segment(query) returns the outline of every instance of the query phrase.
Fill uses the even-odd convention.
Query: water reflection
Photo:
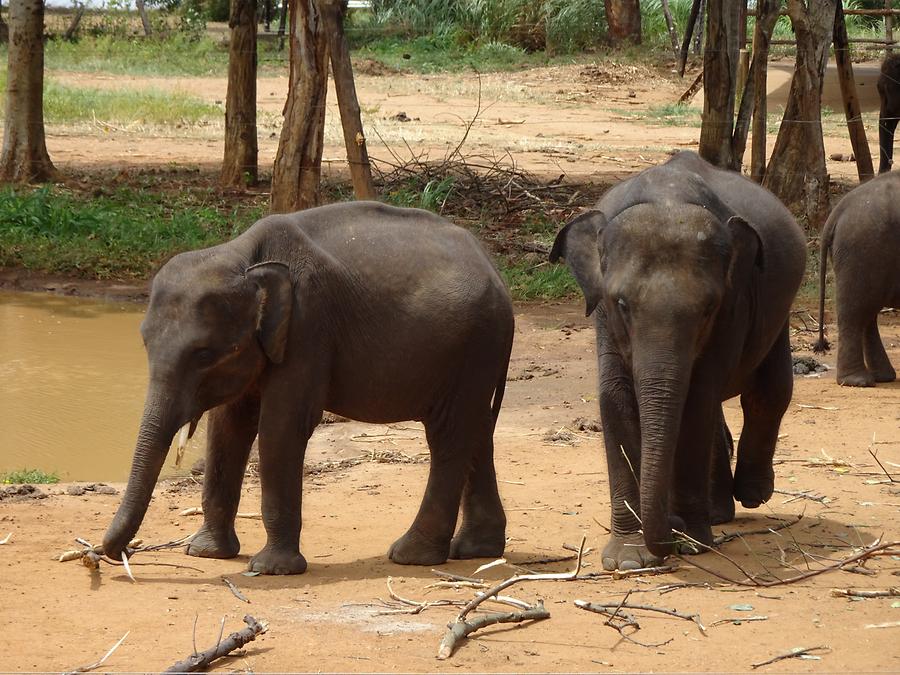
[[[43,294],[0,292],[0,473],[23,468],[37,468],[58,473],[63,480],[124,480],[128,476],[147,383],[147,364],[138,329],[144,313],[144,305],[102,302]],[[181,473],[202,453],[204,432],[201,428],[190,443]],[[164,475],[176,474],[173,451],[164,470]]]

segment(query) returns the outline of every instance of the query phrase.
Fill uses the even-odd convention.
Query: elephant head
[[[601,313],[612,345],[630,369],[640,417],[641,452],[640,479],[641,519],[645,542],[651,554],[664,556],[672,551],[672,534],[669,522],[669,497],[674,459],[682,416],[695,362],[708,342],[720,314],[728,311],[730,288],[763,263],[760,237],[746,221],[723,208],[711,209],[697,204],[635,203],[608,220],[603,211],[591,210],[573,219],[558,234],[551,253],[551,262],[563,257],[583,291],[589,316],[595,309]]]
[[[253,386],[268,363],[280,363],[284,358],[293,300],[291,273],[283,262],[252,263],[233,259],[222,246],[207,250],[180,254],[163,266],[153,281],[147,313],[140,329],[149,359],[149,385],[126,492],[102,543],[106,554],[117,560],[140,526],[173,437],[181,427],[193,430],[204,412],[235,399]]]

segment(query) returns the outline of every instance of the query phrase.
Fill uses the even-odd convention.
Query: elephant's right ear
[[[269,261],[250,266],[245,272],[246,278],[257,286],[260,299],[256,328],[259,341],[269,360],[277,364],[283,361],[287,340],[293,301],[293,292],[289,266],[281,262]]]
[[[564,258],[566,263],[582,290],[586,300],[586,317],[594,311],[602,296],[601,283],[601,264],[598,243],[599,235],[607,223],[605,215],[600,210],[588,210],[569,221],[557,235],[549,258],[552,263]]]

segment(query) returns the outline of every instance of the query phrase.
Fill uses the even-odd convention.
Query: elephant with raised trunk
[[[418,514],[408,531],[393,544],[388,555],[396,563],[434,565],[449,558],[496,557],[505,550],[505,521],[493,464],[493,433],[503,396],[514,327],[510,297],[491,262],[472,234],[431,213],[357,201],[264,218],[229,243],[175,256],[156,274],[141,331],[149,358],[150,382],[127,489],[103,543],[106,554],[117,560],[140,526],[173,436],[186,424],[192,431],[203,413],[209,411],[203,502],[204,524],[186,551],[195,556],[226,558],[237,556],[240,546],[234,526],[245,467],[253,440],[258,434],[263,518],[268,543],[250,560],[250,569],[265,574],[303,573],[308,565],[300,550],[302,472],[306,443],[325,410],[368,423],[422,420],[432,458],[426,490]],[[454,537],[460,506],[463,522]]]
[[[771,193],[733,172],[716,169],[693,153],[681,152],[663,165],[651,168],[613,187],[593,209],[574,218],[558,233],[550,259],[564,258],[585,294],[588,314],[595,312],[600,402],[610,486],[612,535],[602,554],[605,569],[631,569],[656,564],[674,549],[675,529],[705,546],[712,546],[712,525],[733,519],[735,497],[747,508],[756,508],[771,497],[774,487],[773,457],[780,421],[791,397],[793,384],[788,327],[789,310],[805,269],[805,236],[789,212]],[[722,414],[722,401],[740,394],[744,418],[734,474],[730,465],[731,439]]]
[[[888,172],[858,186],[841,199],[828,217],[820,237],[819,338],[813,349],[819,354],[831,347],[824,335],[825,288],[828,257],[831,253],[835,282],[835,303],[839,336],[836,373],[837,383],[847,386],[872,387],[878,382],[890,382],[896,379],[896,372],[888,357],[878,329],[878,314],[883,307],[900,307],[900,202],[900,172]]]

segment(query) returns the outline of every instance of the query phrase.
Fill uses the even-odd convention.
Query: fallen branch
[[[221,577],[222,580],[236,598],[241,601],[249,604],[250,600],[244,595],[232,581],[225,577]]]
[[[706,636],[706,628],[701,622],[698,614],[687,614],[671,609],[661,608],[649,605],[637,604],[631,604],[626,602],[614,603],[593,603],[582,600],[574,600],[576,606],[582,609],[593,612],[612,616],[614,608],[618,610],[624,609],[650,611],[659,613],[690,621],[696,624],[703,635]]]
[[[803,518],[802,514],[792,520],[781,521],[778,525],[741,532],[724,533],[714,538],[713,543],[716,546],[734,539],[750,535],[773,533],[780,530],[788,528],[796,524]]]
[[[877,452],[873,450],[871,445],[867,449],[869,453],[873,458],[881,469],[887,478],[890,483],[896,483],[900,482],[900,479],[895,479],[887,470],[881,461],[878,459]],[[872,446],[876,443],[873,435]]]
[[[622,639],[642,647],[651,648],[659,648],[671,642],[672,638],[659,643],[644,643],[634,638],[633,634],[640,630],[640,625],[634,616],[622,611],[631,592],[629,589],[625,594],[621,601],[615,605],[611,604],[612,610],[581,600],[576,600],[575,605],[583,609],[608,616],[604,624],[616,630]],[[634,628],[634,633],[625,633],[626,628]]]
[[[805,655],[809,655],[816,651],[821,651],[830,652],[830,648],[826,646],[819,646],[807,648],[797,647],[786,653],[778,655],[762,662],[751,664],[751,668],[754,669],[786,659],[795,658],[799,658]]]
[[[831,595],[834,597],[847,597],[870,598],[893,597],[900,597],[900,587],[893,587],[885,590],[865,590],[843,589],[832,588]]]
[[[437,656],[440,661],[450,657],[459,641],[480,628],[497,623],[519,622],[549,618],[549,613],[544,607],[541,601],[520,612],[485,615],[470,621],[466,620],[467,615],[486,600],[497,597],[501,591],[517,583],[528,581],[562,580],[566,581],[576,579],[581,569],[586,539],[582,537],[575,568],[571,572],[516,575],[505,580],[478,595],[464,606],[453,623],[448,625],[448,630],[441,642]]]
[[[113,654],[129,635],[131,631],[129,631],[113,645],[105,655],[95,663],[85,666],[78,667],[64,675],[70,675],[74,673],[82,673],[91,671],[102,666],[109,657]]]
[[[200,653],[195,653],[171,666],[164,672],[173,673],[196,672],[209,666],[214,661],[227,655],[254,640],[259,635],[266,632],[268,625],[264,622],[259,622],[249,614],[242,619],[247,624],[247,628],[229,635],[224,641],[220,639],[215,646]]]
[[[203,511],[202,507],[189,507],[179,512],[179,516],[190,516],[203,515]],[[257,519],[261,519],[263,514],[256,512],[239,512],[235,516],[236,518]]]

